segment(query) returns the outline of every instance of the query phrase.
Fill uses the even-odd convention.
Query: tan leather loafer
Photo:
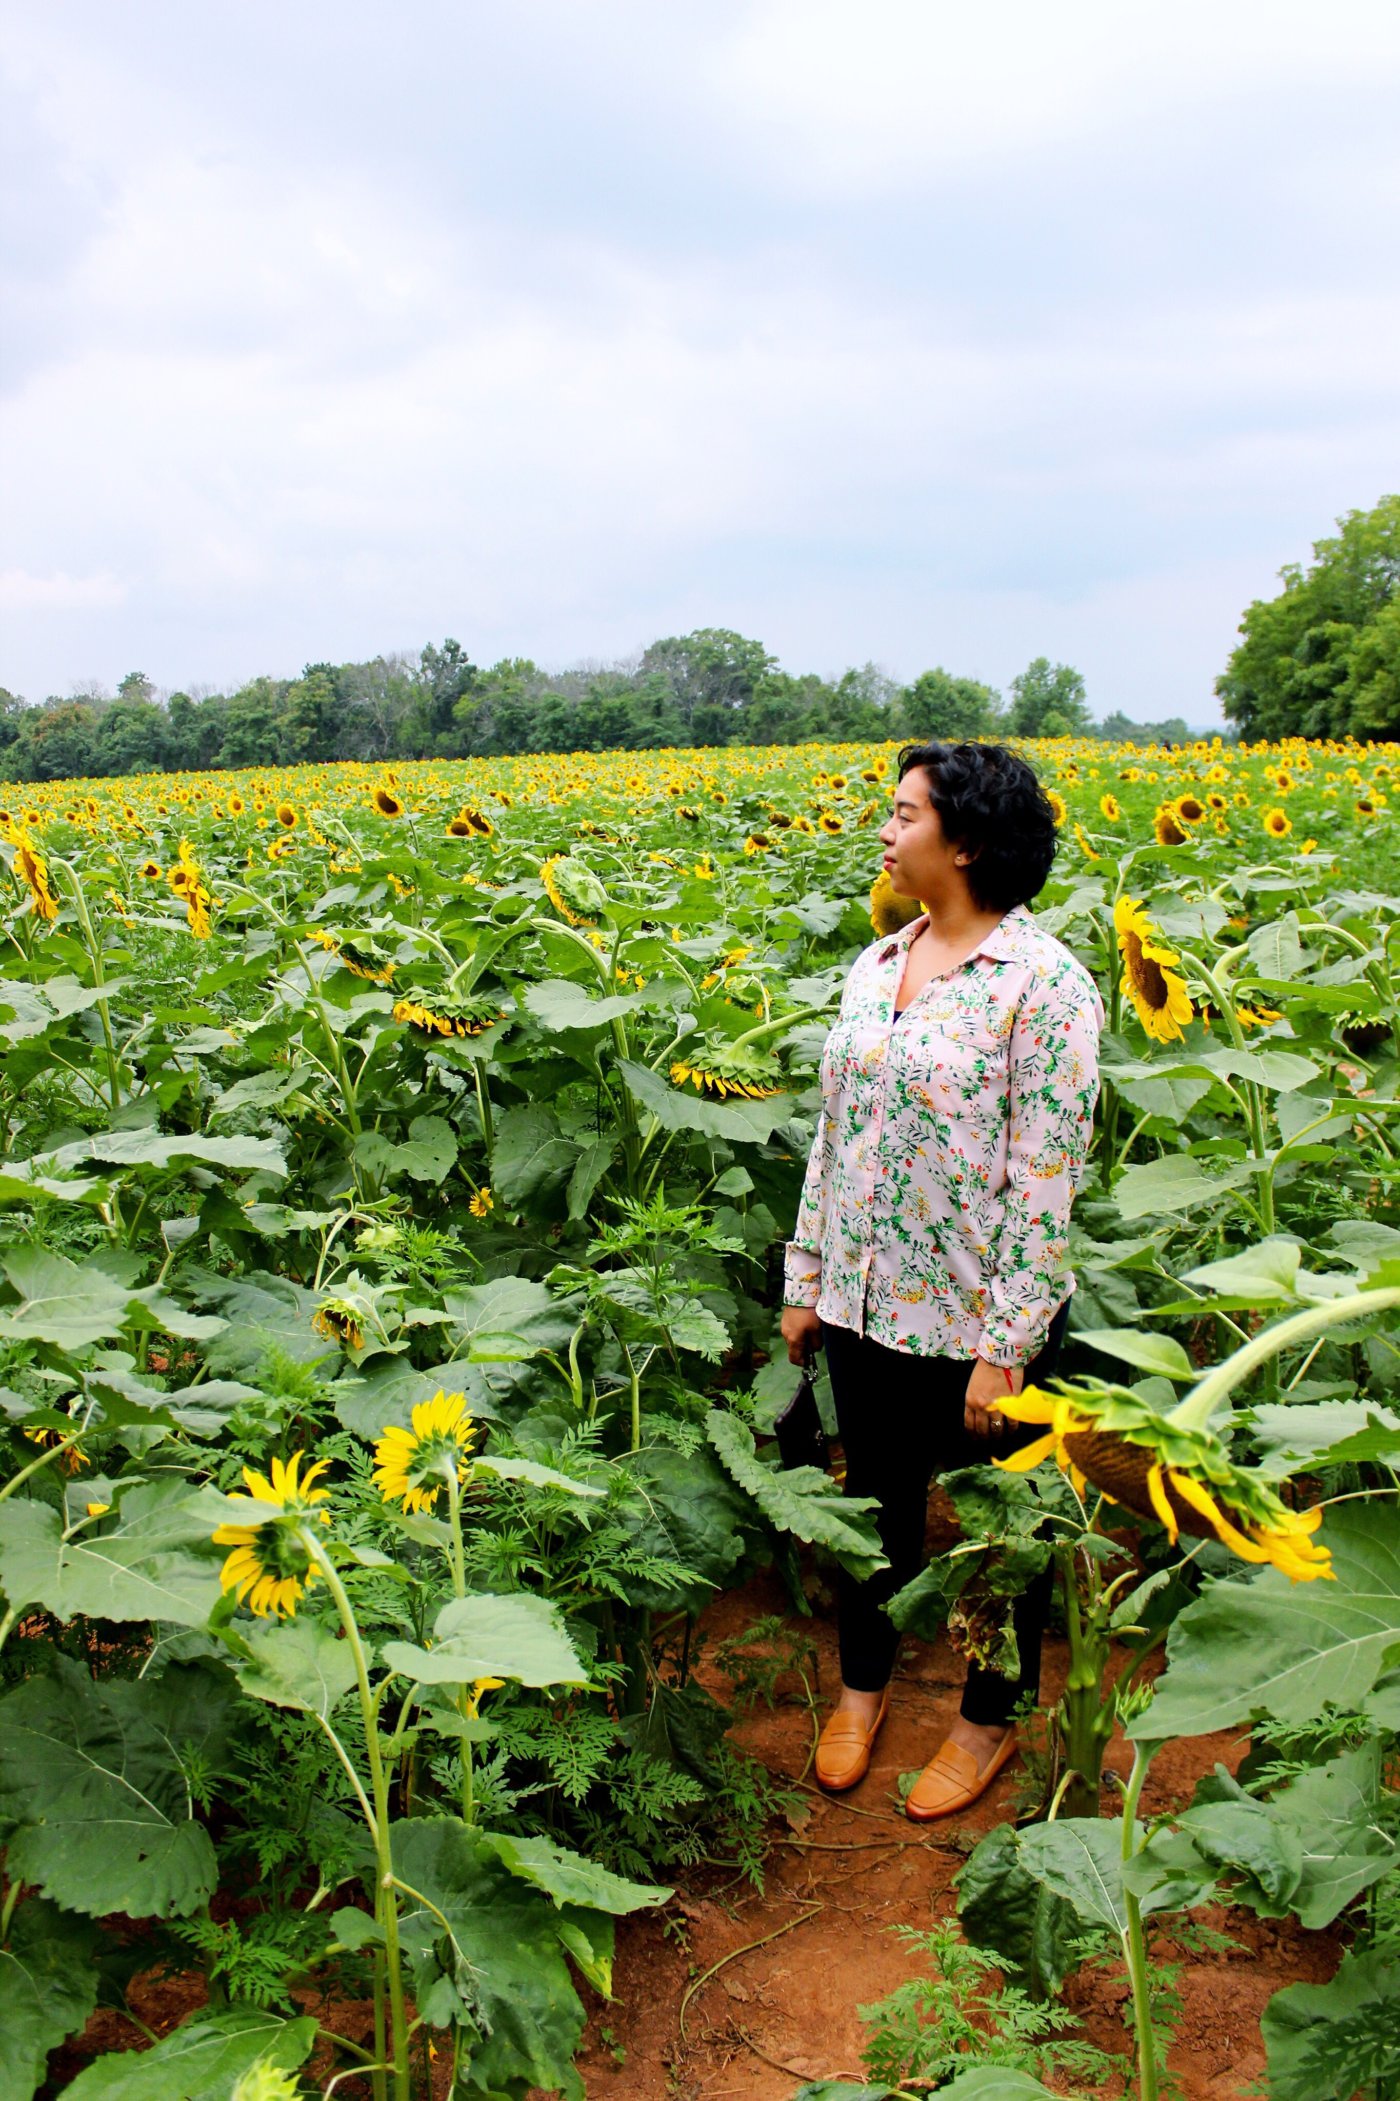
[[[837,1712],[828,1719],[819,1738],[814,1769],[817,1784],[828,1791],[843,1791],[854,1786],[865,1777],[869,1767],[872,1748],[889,1707],[889,1689],[887,1685],[873,1724],[867,1730],[858,1717],[847,1713]]]
[[[1016,1752],[1016,1729],[1009,1728],[984,1769],[979,1773],[974,1755],[964,1748],[947,1740],[924,1770],[906,1800],[906,1815],[914,1821],[928,1821],[954,1814],[972,1803],[982,1794]]]

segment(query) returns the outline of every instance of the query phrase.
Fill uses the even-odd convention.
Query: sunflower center
[[[1135,932],[1129,931],[1126,937],[1126,960],[1135,986],[1147,1004],[1156,1009],[1165,1008],[1168,1002],[1169,990],[1163,971],[1156,961],[1145,953],[1141,939]]]

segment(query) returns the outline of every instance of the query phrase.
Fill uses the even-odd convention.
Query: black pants
[[[1038,1427],[1007,1422],[997,1439],[973,1437],[964,1428],[964,1399],[973,1364],[965,1359],[921,1357],[895,1350],[845,1328],[823,1323],[822,1335],[846,1466],[845,1494],[877,1499],[879,1536],[890,1566],[861,1582],[841,1572],[837,1584],[842,1681],[853,1690],[876,1692],[888,1683],[900,1637],[882,1606],[918,1574],[922,1566],[929,1486],[934,1476],[960,1467],[987,1464],[1044,1434]],[[1038,1696],[1040,1651],[1053,1585],[1053,1569],[1048,1568],[1014,1601],[1014,1622],[1021,1668],[1015,1681],[975,1665],[969,1668],[961,1708],[963,1717],[974,1724],[1006,1725],[1023,1692]],[[1067,1300],[1054,1315],[1043,1349],[1026,1369],[1026,1386],[1052,1375],[1070,1309]]]

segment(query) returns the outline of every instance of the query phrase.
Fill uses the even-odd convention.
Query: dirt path
[[[787,2101],[805,2078],[860,2075],[864,2032],[857,2010],[919,1971],[892,1927],[905,1923],[923,1929],[955,1909],[951,1880],[977,1840],[1014,1810],[1017,1768],[1014,1763],[962,1820],[919,1829],[903,1817],[897,1781],[932,1755],[957,1709],[962,1669],[946,1645],[909,1644],[901,1660],[894,1699],[866,1780],[847,1797],[827,1798],[814,1789],[772,1853],[762,1895],[711,1872],[680,1889],[665,1915],[620,1922],[614,2004],[594,2007],[581,2066],[590,2101]],[[1211,1910],[1200,1916],[1241,1943],[1237,1952],[1184,1958],[1180,1982],[1184,2011],[1171,2061],[1187,2101],[1240,2096],[1263,2069],[1258,2018],[1272,1992],[1291,1982],[1330,1977],[1339,1955],[1332,1935],[1304,1933],[1292,1920],[1268,1925],[1243,1912]],[[813,1726],[798,1682],[790,1673],[780,1681],[777,1709],[757,1708],[736,1730],[734,1739],[776,1774],[796,1783],[807,1765]],[[1197,1779],[1219,1761],[1234,1769],[1246,1745],[1239,1736],[1219,1736],[1171,1746],[1155,1762],[1143,1803],[1147,1815],[1188,1799]],[[1127,1991],[1113,1975],[1072,1979],[1065,1996],[1089,2040],[1115,2053],[1128,2047],[1120,2013]],[[712,1643],[787,1605],[780,1584],[768,1577],[717,1603],[706,1622]],[[823,1689],[838,1683],[833,1623],[820,1615],[804,1625],[817,1645]],[[1047,1643],[1043,1694],[1058,1694],[1066,1666],[1062,1643]],[[1116,1742],[1108,1762],[1126,1773],[1128,1748]]]

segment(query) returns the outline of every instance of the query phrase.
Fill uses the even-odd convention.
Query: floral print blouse
[[[1104,1009],[1093,979],[1065,947],[1020,906],[1011,910],[958,967],[931,978],[897,1018],[893,1012],[910,944],[928,923],[925,915],[865,948],[853,966],[822,1055],[822,1115],[810,1157],[794,1234],[786,1249],[785,1303],[815,1307],[822,1319],[901,1350],[1023,1367],[1037,1354],[1055,1311],[1075,1287],[1066,1262],[1070,1205],[1086,1159],[1098,1086],[1097,1050]]]

